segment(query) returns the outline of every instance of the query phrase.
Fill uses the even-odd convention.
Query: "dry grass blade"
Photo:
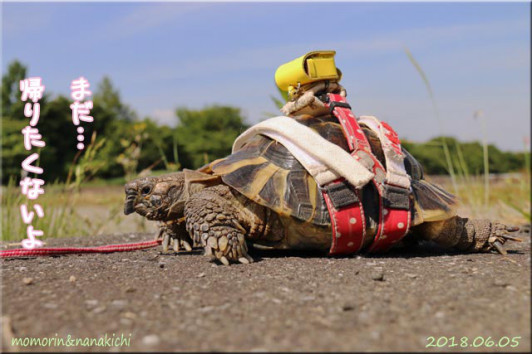
[[[449,150],[445,137],[443,126],[432,88],[427,76],[417,61],[413,56],[409,49],[405,45],[404,50],[410,61],[417,71],[421,77],[429,94],[435,114],[442,138],[443,149],[448,169],[455,194],[458,194],[458,189],[454,169]]]

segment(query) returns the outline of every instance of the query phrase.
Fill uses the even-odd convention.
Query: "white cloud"
[[[182,17],[194,12],[201,10],[211,5],[203,3],[185,3],[180,2],[176,3],[144,3],[136,4],[133,10],[122,17],[114,20],[106,26],[102,27],[100,31],[99,36],[107,40],[114,40],[121,39],[125,37],[129,37],[166,24],[170,22],[178,21]]]

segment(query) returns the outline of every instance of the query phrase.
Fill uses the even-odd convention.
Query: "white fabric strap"
[[[359,116],[359,122],[364,124],[374,132],[376,133],[381,142],[386,162],[386,168],[387,172],[386,177],[386,182],[390,184],[409,189],[411,184],[410,178],[406,171],[404,163],[404,155],[400,152],[400,145],[393,142],[386,136],[391,133],[396,134],[392,131],[390,132],[375,116]]]
[[[239,150],[245,143],[258,134],[267,136],[285,146],[315,179],[318,185],[323,186],[341,177],[345,178],[350,184],[359,189],[373,179],[374,174],[357,161],[347,152],[337,145],[328,141],[310,128],[289,117],[279,116],[261,122],[253,126],[241,134],[235,141],[233,145],[233,152]]]

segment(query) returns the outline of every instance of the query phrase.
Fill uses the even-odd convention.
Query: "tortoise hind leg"
[[[215,186],[204,190],[191,196],[185,205],[186,228],[192,238],[194,245],[203,247],[206,255],[218,260],[227,266],[231,262],[250,263],[254,260],[247,254],[248,250],[246,242],[246,236],[249,232],[241,225],[245,222],[239,220],[241,213],[233,206],[235,201],[233,195],[229,192],[227,186]]]
[[[413,228],[413,232],[424,239],[432,241],[443,247],[453,248],[467,252],[487,252],[493,249],[497,250],[500,254],[506,254],[503,244],[509,240],[521,242],[520,238],[508,234],[519,230],[519,228],[505,225],[497,222],[492,222],[485,219],[469,219],[456,216],[445,220],[432,222],[428,222],[418,225]]]

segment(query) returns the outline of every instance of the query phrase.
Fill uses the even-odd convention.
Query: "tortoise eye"
[[[151,192],[151,186],[144,186],[141,191],[143,195],[144,194],[145,195]]]

